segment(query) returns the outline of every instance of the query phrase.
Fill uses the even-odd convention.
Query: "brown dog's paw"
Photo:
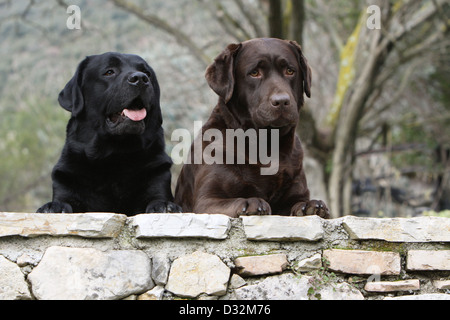
[[[269,204],[264,200],[259,198],[251,198],[247,199],[240,199],[239,202],[237,209],[238,211],[238,216],[262,215],[271,215],[271,208]]]
[[[291,212],[291,216],[309,216],[316,215],[320,217],[325,219],[329,219],[330,215],[329,210],[324,202],[320,200],[311,200],[307,202],[302,202],[298,203],[292,208]]]

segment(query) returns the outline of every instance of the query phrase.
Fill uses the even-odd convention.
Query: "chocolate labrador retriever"
[[[175,193],[175,202],[182,205],[184,212],[225,214],[232,217],[238,217],[242,215],[287,215],[294,216],[317,215],[324,218],[329,218],[329,212],[324,202],[310,199],[309,192],[302,163],[303,153],[300,141],[295,133],[299,117],[299,111],[304,103],[304,94],[311,97],[311,71],[299,45],[295,42],[276,39],[255,39],[239,44],[231,44],[218,56],[206,72],[206,78],[210,87],[219,95],[219,100],[209,119],[202,129],[201,141],[195,141],[191,149],[191,160],[194,156],[194,144],[200,143],[202,152],[213,149],[216,157],[218,152],[227,160],[220,164],[201,163],[185,164],[179,176]],[[276,153],[276,171],[271,174],[262,174],[262,170],[269,165],[260,159],[251,158],[250,149],[256,146],[271,151],[272,158]],[[245,133],[245,151],[230,142],[229,131]],[[216,139],[204,138],[204,134],[215,129]],[[218,131],[225,138],[218,139]],[[245,163],[236,160],[245,158]]]
[[[67,137],[61,156],[52,173],[53,185],[53,200],[39,208],[37,212],[48,213],[116,212],[131,215],[147,212],[178,212],[182,209],[173,203],[173,197],[170,186],[172,161],[165,151],[165,146],[160,105],[160,88],[154,71],[140,56],[108,52],[101,55],[89,56],[79,64],[77,71],[59,95],[59,104],[72,113],[67,128]]]

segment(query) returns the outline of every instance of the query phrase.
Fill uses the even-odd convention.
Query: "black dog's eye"
[[[111,76],[115,74],[114,70],[110,69],[108,70],[102,75],[107,76]]]

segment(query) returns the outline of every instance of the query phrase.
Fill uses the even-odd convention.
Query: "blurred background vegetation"
[[[370,216],[414,216],[422,213],[447,215],[450,205],[450,3],[443,0],[275,0],[13,0],[0,1],[0,211],[33,212],[43,203],[51,199],[51,171],[58,158],[65,139],[65,127],[70,115],[57,104],[57,96],[84,56],[111,51],[138,54],[148,61],[157,73],[162,91],[162,104],[168,154],[175,143],[170,141],[171,133],[176,128],[193,129],[193,120],[206,121],[217,99],[204,80],[204,72],[207,66],[226,45],[257,37],[276,37],[295,40],[301,44],[313,70],[313,97],[308,100],[300,118],[299,133],[307,153],[305,164],[312,196],[327,200],[334,217],[350,214]],[[65,26],[70,14],[66,12],[68,5],[78,5],[81,10],[81,30],[70,30]],[[374,4],[380,7],[381,30],[369,29],[366,23],[372,13],[366,9]],[[175,166],[172,177],[175,183],[180,168]]]

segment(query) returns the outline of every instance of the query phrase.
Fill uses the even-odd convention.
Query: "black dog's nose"
[[[137,86],[146,86],[149,84],[149,80],[148,76],[144,73],[140,72],[134,72],[128,77],[127,81],[130,85]]]
[[[290,96],[286,93],[282,93],[284,94],[275,94],[271,96],[270,100],[273,107],[285,107],[290,105],[291,99],[290,101]]]

